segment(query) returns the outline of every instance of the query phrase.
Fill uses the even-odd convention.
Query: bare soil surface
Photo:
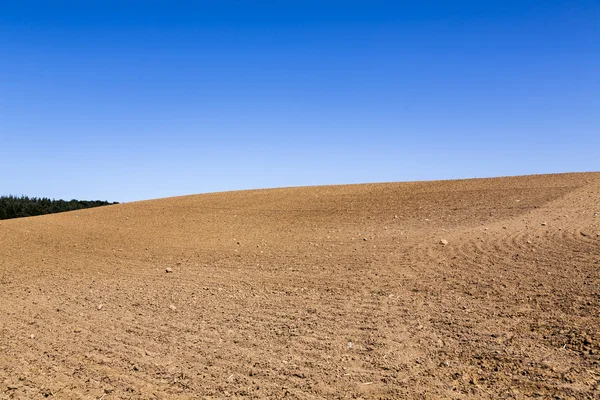
[[[124,204],[34,218],[0,221],[0,399],[130,399],[265,398],[307,399],[506,398],[600,399],[600,172],[485,179],[275,189],[208,194]]]

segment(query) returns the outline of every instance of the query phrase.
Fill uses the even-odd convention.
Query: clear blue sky
[[[126,201],[223,190],[302,185],[461,178],[540,173],[600,170],[600,0],[480,1],[300,1],[292,0],[270,1],[0,1],[0,6],[0,194]]]

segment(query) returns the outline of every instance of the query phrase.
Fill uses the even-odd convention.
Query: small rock
[[[352,349],[354,345],[353,342],[349,341],[347,344],[347,349]]]
[[[169,308],[173,311],[175,311],[177,309],[176,306],[172,305],[169,305]]]
[[[440,242],[440,244],[444,246],[448,245],[448,241],[445,239],[441,239]]]
[[[35,339],[35,335],[33,334],[31,334],[30,337],[30,339]]]
[[[165,269],[166,273],[172,273],[173,271],[173,269],[169,267],[168,267]]]
[[[103,306],[103,304],[101,304],[97,306],[97,308],[99,311],[102,310]]]
[[[80,328],[75,328],[74,331],[74,333],[81,333],[82,331],[82,329]]]
[[[531,240],[527,240],[527,244],[532,244],[532,241]]]
[[[542,222],[541,225],[542,226],[547,226],[547,223],[546,222]]]

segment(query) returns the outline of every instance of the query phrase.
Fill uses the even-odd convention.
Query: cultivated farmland
[[[287,398],[291,399],[346,398],[600,398],[600,172],[484,179],[291,188],[205,194],[116,205],[39,217],[0,221],[0,399],[24,398],[106,399]]]

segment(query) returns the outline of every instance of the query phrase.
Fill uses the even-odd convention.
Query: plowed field
[[[485,179],[291,188],[207,194],[123,204],[48,216],[0,221],[0,399],[128,399],[265,398],[309,399],[366,398],[520,398],[587,399],[600,398],[600,172]]]

